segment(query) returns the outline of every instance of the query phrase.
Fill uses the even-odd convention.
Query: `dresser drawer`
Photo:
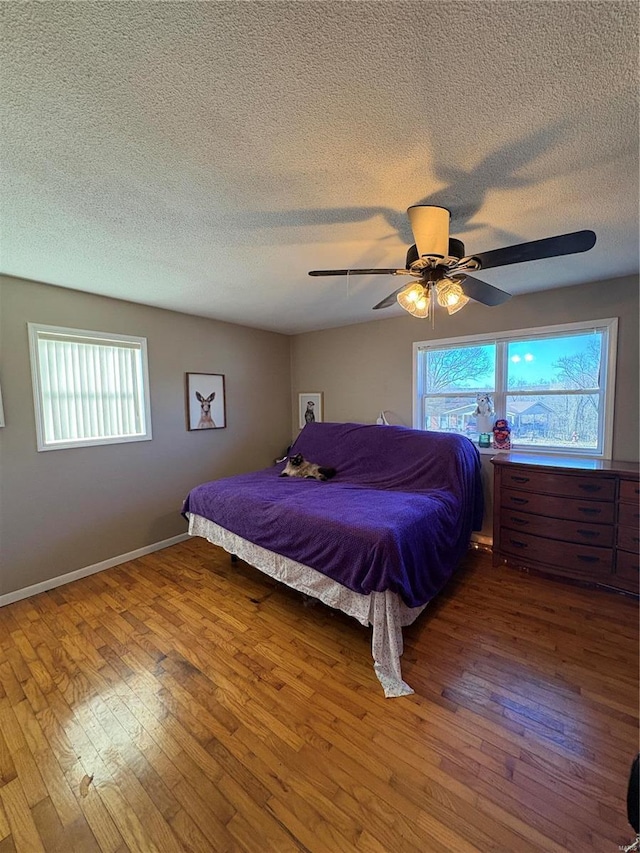
[[[594,476],[570,476],[560,473],[554,473],[528,469],[514,469],[502,470],[502,487],[509,489],[517,489],[546,494],[582,498],[587,497],[607,501],[613,501],[615,494],[615,479],[610,477]]]
[[[638,506],[640,499],[640,484],[638,480],[634,479],[622,479],[620,482],[619,501],[627,503],[633,503]]]
[[[617,546],[625,551],[637,553],[640,547],[640,533],[637,527],[629,527],[619,526],[617,532]]]
[[[601,524],[613,523],[614,517],[614,502],[606,502],[575,499],[524,492],[513,489],[503,489],[501,494],[502,512],[511,509],[522,509],[531,512],[556,518],[595,522]]]
[[[640,524],[640,505],[628,503],[624,504],[622,502],[619,506],[618,519],[618,523],[623,526],[633,527],[637,529]]]
[[[614,526],[567,520],[563,520],[511,510],[503,509],[501,516],[501,521],[504,526],[516,531],[522,531],[529,534],[568,542],[595,545],[602,547],[612,547],[614,540]]]
[[[618,551],[616,557],[616,573],[624,576],[631,577],[635,574],[636,576],[640,571],[640,556],[636,553]]]
[[[532,562],[549,564],[554,572],[587,580],[605,582],[610,581],[613,562],[613,549],[563,542],[523,533],[504,527],[500,530],[500,551],[516,558],[525,566]]]
[[[637,553],[635,554],[621,551],[617,551],[616,566],[613,582],[613,585],[622,589],[638,594],[639,589],[640,567],[640,559]]]

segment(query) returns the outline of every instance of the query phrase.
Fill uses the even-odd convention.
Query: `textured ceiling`
[[[306,275],[310,268],[400,266],[412,240],[405,209],[418,202],[446,205],[452,212],[452,231],[471,253],[589,227],[597,233],[598,244],[589,253],[485,271],[481,278],[514,294],[624,275],[638,271],[638,4],[634,2],[282,2],[1,3],[3,138],[1,150],[0,268],[5,273],[86,291],[288,333],[396,316],[400,307],[373,314],[370,308],[399,284],[393,277],[316,278]]]

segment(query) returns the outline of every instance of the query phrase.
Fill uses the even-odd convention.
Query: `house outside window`
[[[617,320],[610,319],[501,333],[414,343],[414,428],[459,433],[477,442],[476,395],[487,392],[495,405],[492,419],[507,418],[511,428],[512,449],[583,455],[610,458],[612,449],[613,404],[617,334]]]
[[[151,428],[146,338],[29,323],[28,328],[36,422],[37,446],[39,451],[85,446],[148,440],[152,439]]]

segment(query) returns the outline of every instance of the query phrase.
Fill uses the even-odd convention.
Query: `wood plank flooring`
[[[633,838],[626,819],[626,788],[631,759],[638,749],[638,649],[637,602],[622,596],[570,586],[491,565],[489,555],[471,551],[455,580],[405,633],[404,675],[417,694],[386,701],[372,670],[369,630],[320,604],[306,607],[301,597],[200,539],[190,541],[0,609],[0,853],[95,853],[207,851],[288,851],[397,853],[459,851],[614,851]]]

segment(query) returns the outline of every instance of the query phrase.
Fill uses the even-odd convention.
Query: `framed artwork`
[[[323,418],[323,396],[321,392],[299,393],[299,426],[301,430],[307,423],[314,422],[322,422]]]
[[[187,427],[188,431],[199,430],[218,429],[226,427],[226,412],[224,375],[220,374],[192,373],[186,373],[187,415]]]

